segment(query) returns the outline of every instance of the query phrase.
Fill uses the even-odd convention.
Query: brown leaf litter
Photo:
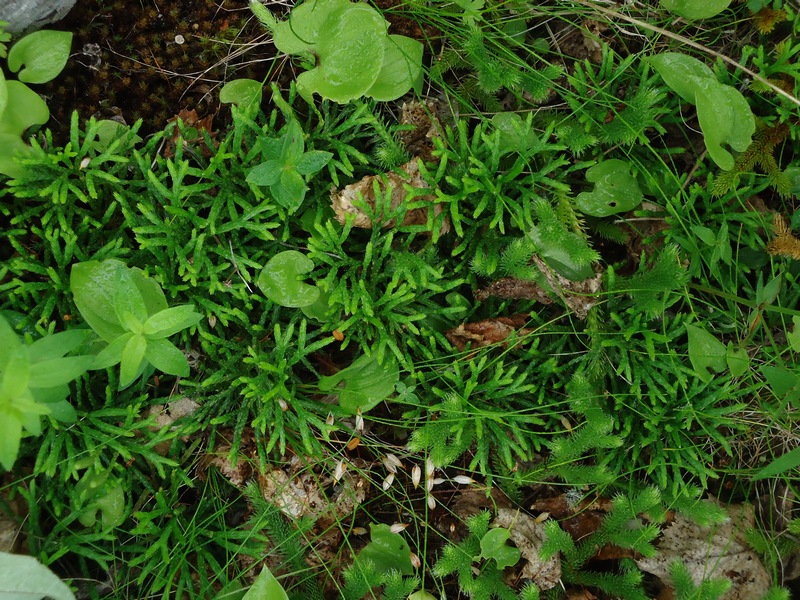
[[[462,324],[445,332],[446,338],[460,351],[464,351],[469,344],[472,349],[500,344],[507,348],[508,338],[515,333],[520,337],[530,334],[532,330],[524,327],[528,319],[526,314],[517,314],[510,317],[499,317],[471,323]]]
[[[505,508],[500,508],[491,526],[506,528],[510,533],[510,539],[520,552],[521,556],[525,561],[519,573],[520,578],[533,581],[541,591],[550,589],[559,584],[561,577],[561,565],[560,558],[557,554],[546,560],[541,560],[540,555],[540,550],[546,538],[544,523],[521,511]]]

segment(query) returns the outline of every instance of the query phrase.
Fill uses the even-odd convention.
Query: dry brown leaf
[[[638,567],[661,578],[665,583],[670,584],[669,567],[674,560],[681,560],[687,567],[695,584],[699,585],[704,579],[726,577],[732,581],[732,588],[723,596],[721,600],[750,600],[763,597],[770,586],[770,577],[758,557],[747,545],[745,539],[745,531],[754,526],[754,514],[751,506],[733,505],[727,508],[730,518],[728,522],[714,529],[702,528],[677,514],[673,523],[664,529],[658,547],[658,553],[654,558],[636,559]]]
[[[594,277],[580,281],[572,281],[555,272],[539,257],[534,254],[532,261],[542,273],[551,287],[578,318],[585,319],[589,311],[598,301],[596,295],[602,284],[602,273],[597,273]]]
[[[153,431],[159,431],[165,427],[172,426],[177,420],[190,415],[194,413],[200,405],[188,397],[184,397],[177,400],[170,402],[165,405],[154,405],[149,408],[148,412],[148,416],[156,416],[155,425],[149,428]],[[153,449],[164,457],[170,449],[171,442],[167,441],[156,444]],[[182,440],[186,441],[186,436]]]
[[[442,126],[437,114],[437,106],[434,101],[426,100],[421,102],[415,100],[403,104],[399,121],[400,125],[410,125],[414,128],[399,132],[399,138],[406,147],[415,157],[419,157],[428,163],[435,160],[432,154],[434,149],[433,138],[441,136]]]
[[[415,204],[424,203],[425,206],[410,209],[406,212],[401,225],[427,225],[429,213],[432,209],[434,219],[442,213],[441,205],[435,204],[435,196],[431,194],[416,195],[409,199],[409,194],[406,188],[427,189],[428,185],[421,177],[419,169],[419,159],[415,159],[398,167],[399,173],[394,171],[378,176],[366,176],[356,183],[346,186],[343,190],[331,193],[332,207],[339,222],[344,225],[349,215],[356,215],[352,226],[362,228],[373,228],[373,223],[370,217],[360,208],[356,206],[357,201],[365,203],[372,211],[376,211],[376,202],[375,183],[377,185],[381,202],[388,190],[391,195],[389,211],[393,211],[409,200]],[[446,218],[441,221],[439,234],[443,234],[449,232],[449,222]],[[396,226],[396,220],[392,218],[382,222],[381,226],[385,228]]]
[[[519,550],[523,559],[526,561],[521,570],[520,577],[532,580],[542,591],[555,587],[561,579],[561,568],[560,557],[556,555],[545,561],[540,558],[540,551],[545,539],[545,526],[526,513],[507,508],[502,508],[497,510],[497,515],[492,524],[495,527],[501,527],[507,529],[510,533],[510,538]]]
[[[515,332],[520,336],[528,335],[532,330],[523,327],[527,319],[527,315],[514,315],[510,317],[499,317],[495,319],[488,319],[472,323],[461,324],[457,327],[445,332],[446,337],[459,351],[463,351],[469,343],[473,349],[503,343],[505,348],[505,343],[511,334]]]
[[[510,277],[506,277],[495,281],[485,288],[477,290],[475,294],[476,299],[482,302],[491,296],[507,299],[531,299],[547,305],[552,304],[553,301],[549,294],[534,281],[528,280],[522,280]]]
[[[202,155],[207,158],[212,156],[219,143],[214,139],[218,133],[212,131],[212,127],[213,115],[208,115],[202,118],[200,118],[195,109],[190,110],[186,109],[181,109],[179,113],[167,122],[173,122],[180,119],[186,127],[194,128],[198,134],[197,140],[183,140],[184,147],[193,146],[198,146]],[[180,130],[176,128],[173,134],[167,142],[164,149],[164,157],[171,158],[175,156],[176,145],[180,136]],[[209,148],[203,135],[203,131],[207,131],[212,139],[214,148]]]

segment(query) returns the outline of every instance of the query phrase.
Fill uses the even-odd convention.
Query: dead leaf
[[[485,288],[475,291],[475,298],[479,301],[483,302],[490,296],[507,299],[531,299],[547,305],[552,304],[553,300],[547,292],[538,285],[535,281],[527,280],[522,280],[510,277],[506,277],[495,281]]]
[[[184,397],[164,405],[154,405],[149,408],[148,412],[148,416],[156,416],[155,425],[149,428],[152,431],[158,431],[166,427],[171,426],[178,420],[194,413],[200,405],[188,397]],[[171,445],[171,441],[166,441],[156,444],[153,449],[162,456],[166,455]],[[182,440],[185,441],[189,438],[183,437]]]
[[[177,115],[167,122],[172,122],[181,120],[186,128],[192,128],[196,130],[198,137],[192,140],[184,139],[182,141],[184,148],[191,146],[199,146],[201,155],[207,158],[213,156],[215,150],[219,143],[214,139],[218,133],[212,131],[212,127],[213,115],[208,115],[202,118],[199,117],[196,110],[181,109]],[[175,156],[176,145],[181,136],[179,129],[176,127],[172,135],[165,145],[163,154],[165,158],[171,158]],[[210,148],[205,142],[203,131],[208,132],[213,142],[213,147]]]
[[[424,205],[408,209],[400,225],[427,225],[429,212],[432,208],[434,220],[443,212],[441,206],[435,203],[436,197],[431,194],[414,195],[410,197],[407,188],[428,189],[428,184],[421,178],[418,159],[414,159],[398,167],[399,173],[394,171],[377,176],[367,176],[355,183],[347,186],[341,191],[331,193],[332,207],[339,222],[344,225],[349,215],[356,215],[352,226],[362,228],[373,228],[373,222],[363,209],[356,206],[356,202],[364,202],[374,213],[382,208],[375,205],[379,198],[383,203],[385,194],[390,193],[390,205],[386,210],[393,212],[405,202]],[[449,221],[445,218],[440,221],[440,234],[448,233],[449,229]],[[395,227],[396,219],[390,218],[380,224],[383,228]],[[376,199],[375,184],[379,191]]]
[[[538,256],[534,254],[532,261],[539,269],[552,289],[575,314],[579,319],[585,319],[589,311],[598,301],[596,295],[602,284],[602,273],[597,273],[594,277],[580,281],[572,281],[555,272]]]
[[[414,156],[422,158],[425,162],[431,162],[435,160],[432,154],[434,149],[433,138],[441,136],[442,126],[437,114],[437,106],[435,102],[430,100],[418,101],[414,100],[403,104],[399,121],[401,125],[413,126],[413,128],[399,132],[399,139]]]
[[[459,351],[463,351],[469,343],[473,349],[502,343],[506,347],[506,342],[510,335],[515,332],[520,336],[528,335],[532,330],[523,327],[527,320],[527,315],[514,315],[510,317],[500,317],[493,319],[488,319],[472,323],[462,324],[444,333],[446,337]]]
[[[246,428],[242,431],[238,454],[235,464],[230,461],[231,443],[233,436],[233,430],[220,430],[221,441],[218,441],[213,453],[207,453],[200,458],[197,469],[198,478],[203,482],[206,478],[206,472],[209,466],[216,466],[222,475],[233,485],[240,488],[244,486],[253,473],[252,465],[258,461],[254,431],[250,428]]]
[[[557,554],[544,562],[540,557],[540,551],[545,539],[545,526],[526,513],[507,508],[502,508],[497,510],[497,515],[491,526],[504,528],[510,531],[510,538],[519,550],[523,559],[526,561],[521,570],[520,577],[532,580],[543,591],[557,586],[561,578],[561,567],[560,558]]]
[[[730,517],[728,522],[715,528],[702,528],[677,514],[673,523],[664,529],[658,547],[659,552],[654,558],[636,559],[638,567],[661,578],[665,583],[670,584],[669,567],[673,561],[680,560],[686,565],[695,584],[699,585],[704,579],[725,577],[731,580],[733,585],[721,600],[750,600],[763,597],[770,586],[770,577],[758,557],[746,544],[745,531],[754,526],[754,514],[751,506],[731,505],[727,510]]]

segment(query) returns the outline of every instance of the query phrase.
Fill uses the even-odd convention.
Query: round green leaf
[[[2,69],[0,69],[0,122],[8,102],[8,97],[7,82],[3,73]]]
[[[691,21],[692,20],[704,19],[713,17],[725,10],[730,5],[732,0],[661,0],[661,5],[671,12]]]
[[[244,109],[254,103],[260,104],[263,86],[261,82],[250,79],[235,79],[225,84],[220,91],[220,102],[238,105]]]
[[[20,81],[35,84],[45,83],[55,78],[63,69],[69,57],[72,39],[72,33],[68,32],[48,30],[41,30],[27,35],[18,41],[11,49],[8,54],[8,65],[11,71],[19,73],[18,77]]]
[[[370,524],[371,536],[371,541],[357,556],[357,560],[370,559],[378,573],[388,573],[393,570],[398,570],[404,575],[413,575],[413,570],[410,547],[401,535],[392,532],[390,526],[386,524]]]
[[[703,133],[707,150],[712,159],[722,170],[729,170],[734,167],[735,161],[732,155],[724,146],[728,145],[737,152],[744,152],[752,142],[752,136],[755,131],[755,119],[747,101],[741,93],[733,87],[719,83],[715,80],[702,80],[696,87],[695,94],[698,120]]]
[[[365,355],[356,360],[348,367],[331,376],[322,377],[319,382],[320,389],[325,392],[331,391],[343,381],[345,385],[339,392],[339,404],[341,408],[351,414],[356,414],[359,410],[364,413],[370,410],[394,392],[395,385],[399,379],[399,370],[397,362],[390,356],[385,359],[385,364],[380,364],[375,357]]]
[[[377,79],[366,94],[378,101],[391,101],[401,97],[411,89],[422,73],[423,44],[418,41],[402,35],[390,35],[385,38],[383,63]]]
[[[595,184],[593,191],[580,193],[576,199],[576,207],[585,214],[598,217],[604,217],[631,210],[642,202],[643,196],[636,179],[630,173],[630,168],[627,162],[617,159],[608,159],[588,169],[586,173],[586,180]]]
[[[5,110],[0,118],[0,133],[21,136],[29,127],[46,123],[49,119],[50,114],[47,106],[40,96],[23,83],[11,80],[7,82],[8,103]]]
[[[320,290],[315,286],[306,284],[300,280],[300,276],[313,270],[314,264],[309,258],[297,251],[289,250],[280,253],[271,258],[265,266],[256,282],[258,286],[270,300],[282,306],[293,308],[298,308],[314,304],[320,296]]]
[[[510,536],[510,531],[503,528],[490,529],[480,540],[481,553],[480,558],[496,560],[498,569],[502,570],[515,564],[519,561],[521,554],[519,549],[510,546],[506,543]]]
[[[31,153],[33,149],[25,143],[18,135],[6,134],[0,133],[0,173],[10,178],[21,178],[25,173],[25,168],[19,163],[17,159]]]
[[[716,80],[713,71],[701,61],[685,54],[669,52],[643,59],[655,68],[670,88],[674,91],[686,102],[695,104],[695,89],[697,80],[709,79]]]

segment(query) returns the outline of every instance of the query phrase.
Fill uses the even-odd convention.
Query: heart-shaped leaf
[[[579,194],[576,199],[576,207],[585,214],[598,217],[604,217],[631,210],[640,204],[644,198],[636,178],[630,174],[630,165],[624,161],[617,159],[609,159],[601,162],[588,169],[586,173],[586,180],[594,184],[594,189],[590,192],[584,192]]]
[[[688,334],[688,345],[689,357],[693,368],[702,381],[710,382],[713,377],[708,368],[718,372],[724,371],[727,365],[727,349],[725,345],[712,335],[704,330],[694,325],[685,324]]]
[[[356,561],[368,559],[373,565],[378,573],[385,574],[395,569],[404,575],[413,575],[413,569],[410,549],[404,538],[399,534],[392,532],[390,526],[386,524],[370,524],[371,540],[356,557]]]
[[[510,531],[504,528],[496,528],[488,531],[480,540],[481,556],[476,558],[493,559],[497,562],[497,567],[501,570],[514,565],[519,561],[521,554],[519,549],[510,546],[506,543],[510,537]]]
[[[711,18],[725,10],[730,5],[732,0],[661,0],[661,5],[667,10],[688,20],[694,20]]]
[[[69,32],[48,30],[41,30],[27,35],[18,41],[11,49],[8,54],[8,67],[13,73],[19,71],[18,77],[21,82],[39,84],[48,82],[55,78],[63,69],[69,57],[73,34]]]
[[[293,308],[298,308],[311,305],[319,298],[320,292],[316,286],[306,284],[300,280],[300,276],[313,270],[314,264],[309,258],[297,251],[289,250],[280,253],[271,258],[265,266],[256,282],[258,286],[270,300],[282,306]]]
[[[45,124],[49,119],[50,114],[46,103],[39,95],[22,82],[12,80],[7,82],[8,104],[0,119],[0,133],[21,136],[32,126]]]

